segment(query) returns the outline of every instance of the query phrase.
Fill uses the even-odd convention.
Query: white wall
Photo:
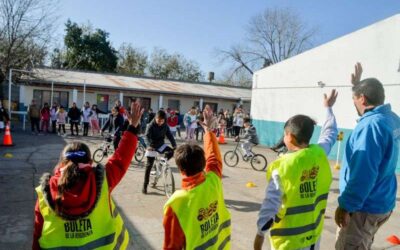
[[[337,103],[334,107],[339,127],[346,128],[354,128],[358,117],[353,104],[351,96],[350,76],[354,69],[354,65],[357,61],[362,63],[364,70],[362,78],[375,77],[384,84],[386,96],[386,103],[391,103],[393,110],[400,115],[400,15],[396,15],[328,43],[257,72],[253,78],[253,85],[251,109],[253,118],[262,120],[275,121],[286,121],[290,116],[300,113],[307,114],[319,121],[319,125],[325,119],[324,110],[322,106],[322,93],[328,93],[334,87],[340,92]],[[319,81],[325,82],[326,87],[322,89],[316,86]]]

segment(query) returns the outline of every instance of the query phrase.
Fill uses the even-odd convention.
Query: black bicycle
[[[250,162],[251,165],[254,170],[258,171],[262,171],[266,169],[268,163],[266,157],[265,157],[261,154],[257,154],[252,151],[250,156],[245,156],[239,148],[240,140],[238,140],[234,150],[227,151],[224,155],[224,161],[227,166],[232,167],[236,167],[239,162],[239,153],[241,156],[243,161],[248,162]]]
[[[114,153],[113,140],[113,134],[109,134],[104,137],[104,141],[100,146],[100,147],[95,150],[93,154],[93,161],[97,163],[99,163],[106,157],[113,154]],[[145,155],[146,147],[145,141],[142,137],[138,137],[138,141],[139,141],[134,157],[136,161],[140,163],[143,159]]]

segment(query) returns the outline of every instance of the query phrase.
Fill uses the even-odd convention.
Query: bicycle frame
[[[235,147],[234,152],[239,152],[239,153],[242,158],[243,161],[244,159],[244,155],[241,149],[239,149],[239,145],[241,141],[242,140],[238,140],[238,141]],[[251,150],[250,152],[254,155],[255,153]]]

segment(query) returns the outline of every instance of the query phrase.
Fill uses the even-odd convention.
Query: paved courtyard
[[[36,198],[34,187],[38,185],[39,179],[43,172],[51,171],[57,162],[61,151],[66,143],[77,139],[76,137],[42,136],[37,136],[26,133],[13,133],[13,139],[16,146],[9,148],[0,147],[0,249],[27,249],[31,247],[33,227],[33,214]],[[149,188],[149,195],[141,194],[144,172],[143,164],[138,164],[134,162],[120,184],[113,193],[113,197],[123,216],[131,237],[129,249],[161,249],[163,240],[162,218],[163,214],[162,208],[167,199],[164,195],[161,187],[155,189]],[[242,161],[236,168],[223,167],[223,180],[226,203],[232,215],[232,249],[251,249],[256,230],[255,225],[260,204],[263,198],[266,183],[265,172],[254,171],[249,164]],[[334,249],[336,227],[334,221],[334,211],[337,205],[338,187],[338,171],[333,169],[334,176],[327,208],[321,249]],[[385,240],[388,236],[395,234],[400,238],[400,215],[399,211],[400,199],[400,192],[398,192],[397,207],[388,223],[381,228],[375,239],[373,249],[400,249],[392,246]],[[94,150],[103,141],[98,137],[78,138],[84,141]],[[257,148],[256,151],[263,153],[270,162],[276,158],[276,154],[265,148]],[[176,183],[179,188],[181,179],[173,160],[171,162]],[[223,153],[235,146],[231,140],[228,144],[220,147]],[[249,182],[253,182],[257,186],[249,188],[245,186]],[[8,152],[14,156],[10,158],[5,157]],[[266,242],[264,249],[270,249]]]

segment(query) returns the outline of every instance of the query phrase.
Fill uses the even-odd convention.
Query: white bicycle
[[[153,166],[153,169],[156,169],[150,172],[150,178],[151,178],[150,182],[152,186],[153,187],[157,187],[158,182],[161,178],[163,180],[163,184],[164,190],[166,196],[169,197],[175,192],[175,183],[171,168],[168,163],[168,159],[164,157],[164,155],[157,152]],[[155,152],[157,151],[152,151]]]

